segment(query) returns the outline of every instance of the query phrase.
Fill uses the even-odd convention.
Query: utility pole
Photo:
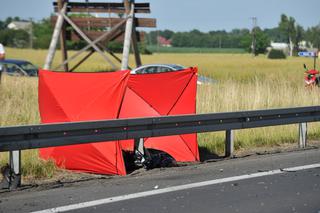
[[[252,20],[252,52],[253,56],[256,56],[256,35],[257,21],[257,17],[253,17],[249,18]]]

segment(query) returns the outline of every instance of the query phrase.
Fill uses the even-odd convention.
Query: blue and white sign
[[[317,53],[315,52],[299,52],[298,55],[302,57],[317,57]]]

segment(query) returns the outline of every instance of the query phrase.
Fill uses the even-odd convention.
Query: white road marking
[[[64,206],[33,212],[34,213],[47,213],[64,212],[79,209],[91,207],[106,204],[138,198],[151,196],[156,195],[188,189],[206,186],[236,181],[255,178],[260,177],[274,175],[283,173],[287,172],[291,172],[304,170],[316,168],[320,168],[320,164],[310,164],[312,165],[307,165],[295,167],[288,168],[256,173],[237,176],[218,179],[188,184],[159,189],[148,191],[118,196],[102,199]]]

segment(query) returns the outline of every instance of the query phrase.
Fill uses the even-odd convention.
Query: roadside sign
[[[317,57],[317,52],[300,52],[299,51],[298,56],[303,57]]]

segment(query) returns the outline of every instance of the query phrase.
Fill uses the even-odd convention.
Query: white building
[[[272,49],[281,50],[286,54],[288,55],[290,50],[289,45],[290,44],[285,43],[275,42],[271,42],[270,45],[270,47],[266,49],[269,51]]]
[[[287,50],[289,49],[289,45],[286,43],[271,42],[271,44],[270,44],[272,49],[282,50],[285,51],[283,50]]]
[[[19,30],[29,30],[32,26],[31,22],[21,21],[15,21],[11,22],[7,27],[10,29],[17,30],[21,29]]]

